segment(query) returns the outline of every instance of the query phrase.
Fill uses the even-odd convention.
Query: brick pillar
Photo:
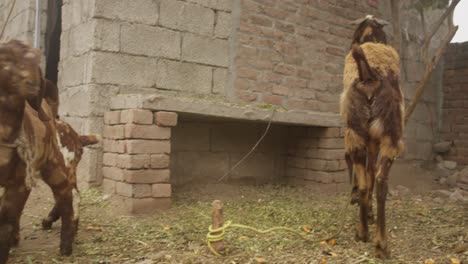
[[[125,211],[132,213],[152,212],[157,209],[165,209],[170,207],[171,201],[170,167],[171,139],[171,127],[177,126],[177,114],[170,112],[158,112],[154,113],[149,110],[135,109],[118,111],[110,111],[105,114],[104,140],[103,145],[104,151],[103,166],[103,191],[114,196]]]

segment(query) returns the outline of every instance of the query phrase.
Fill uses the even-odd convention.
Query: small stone
[[[447,178],[440,178],[439,180],[439,184],[444,185],[447,183]]]
[[[155,262],[154,261],[150,259],[145,259],[147,260],[144,260],[136,263],[139,264],[154,264]]]
[[[457,166],[457,162],[451,161],[444,161],[443,163],[445,168],[452,170],[456,168]]]
[[[433,145],[433,151],[436,153],[445,153],[449,151],[452,144],[451,142],[447,141],[442,141],[444,142],[440,142]]]
[[[437,190],[433,192],[433,195],[436,197],[443,198],[447,198],[453,193],[447,190]]]
[[[439,197],[435,197],[437,198],[434,198],[434,202],[441,203],[443,202],[443,199]]]
[[[404,186],[400,185],[399,185],[395,187],[397,189],[400,196],[406,196],[410,194],[410,189]]]
[[[443,162],[444,161],[442,156],[441,155],[437,155],[436,157],[436,161],[439,162]]]
[[[450,188],[452,188],[456,186],[458,178],[459,173],[457,172],[452,174],[447,177],[447,183]]]
[[[457,183],[457,187],[463,190],[468,191],[468,184],[461,183]]]
[[[438,176],[435,178],[441,179],[439,178],[444,178],[448,177],[451,173],[447,168],[446,169],[443,163],[438,163],[436,168],[435,170],[435,174]]]
[[[461,183],[468,184],[468,167],[464,167],[466,168],[464,169],[463,170],[459,172],[459,177],[458,181]]]
[[[450,200],[456,202],[458,201],[465,202],[465,199],[462,192],[458,189],[456,189],[449,197]]]

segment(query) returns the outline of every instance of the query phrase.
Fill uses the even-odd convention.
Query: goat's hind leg
[[[352,186],[351,195],[351,199],[350,203],[353,205],[355,204],[359,204],[359,192],[357,180],[355,173],[352,172],[354,172],[353,165],[350,154],[347,151],[345,154],[345,159],[348,169],[350,183]]]
[[[74,218],[73,199],[73,185],[68,180],[65,173],[58,168],[51,171],[45,169],[42,173],[44,181],[49,185],[52,190],[54,196],[56,209],[62,223],[61,227],[60,250],[61,255],[72,255],[72,248],[75,236],[76,230]]]
[[[394,157],[398,154],[398,149],[387,144],[382,144],[381,148],[382,152],[381,159],[379,165],[377,169],[376,180],[377,202],[377,221],[375,243],[376,257],[384,259],[390,257],[387,240],[386,226],[385,211],[386,200],[388,189],[388,177],[391,166],[392,166]]]

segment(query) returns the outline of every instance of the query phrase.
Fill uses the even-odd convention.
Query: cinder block
[[[151,155],[151,168],[158,169],[168,168],[170,164],[170,159],[169,155],[163,154],[154,154],[156,155]]]
[[[98,50],[105,51],[118,52],[120,49],[121,23],[114,20],[111,21],[103,19],[94,19],[95,23],[95,29],[93,42],[94,44],[94,48]]]
[[[171,188],[171,184],[153,184],[152,187],[152,196],[156,198],[172,197],[171,196],[172,192]]]
[[[104,138],[111,139],[123,139],[125,135],[124,125],[116,125],[112,126],[106,125],[104,128],[104,134],[103,132]]]
[[[120,122],[120,111],[108,111],[104,113],[104,123],[108,125],[112,125],[119,124]]]
[[[232,10],[232,6],[234,2],[231,0],[187,0],[188,2],[192,2],[203,6],[217,10],[220,10],[229,12]]]
[[[173,112],[171,112],[159,111],[155,113],[155,122],[158,126],[169,127],[173,127],[177,125],[178,116],[177,113]]]
[[[121,31],[121,50],[126,53],[136,54],[141,55],[177,59],[180,57],[181,37],[179,32],[174,31],[162,28],[138,24],[123,24]]]
[[[126,143],[126,147],[127,153],[132,154],[156,154],[167,153],[167,154],[171,153],[171,145],[169,140],[127,140]]]
[[[213,86],[212,91],[214,94],[218,94],[222,95],[226,94],[226,86],[227,82],[228,74],[227,70],[223,68],[215,68],[213,74]]]
[[[131,124],[152,124],[153,122],[153,116],[152,112],[148,110],[138,109],[130,109],[126,110],[122,110],[120,119],[122,123]]]
[[[216,37],[225,39],[229,37],[231,31],[232,25],[232,15],[231,13],[221,12],[217,12],[216,15],[216,21],[215,30],[214,32]]]
[[[157,24],[159,11],[158,8],[158,2],[151,0],[138,0],[126,1],[104,0],[95,1],[95,12],[94,16],[99,17],[103,17],[117,20],[141,23],[146,24],[153,25]]]
[[[214,11],[211,9],[185,2],[176,0],[162,0],[160,2],[161,14],[159,22],[162,26],[183,31],[187,31],[198,34],[207,35],[211,35],[213,31],[214,21]]]
[[[170,179],[170,170],[166,169],[147,169],[145,170],[126,170],[124,173],[125,182],[130,183],[150,184],[151,183],[168,183]]]
[[[91,58],[76,63],[81,63],[76,66],[81,68],[77,69],[77,72],[82,71],[83,65],[92,65],[92,69],[86,72],[89,80],[94,83],[101,84],[130,85],[145,87],[151,87],[155,85],[157,77],[155,73],[157,62],[157,58],[130,55],[126,54],[95,51],[90,53]],[[61,69],[67,69],[67,73],[69,71],[65,64]],[[69,72],[72,76],[77,73]],[[84,79],[79,77],[80,81]]]
[[[184,34],[183,38],[182,53],[182,59],[188,61],[218,66],[224,67],[228,67],[229,55],[228,40],[214,39],[210,37],[204,37],[191,34]]]
[[[211,93],[212,77],[212,68],[207,66],[199,65],[192,63],[174,61],[164,60],[159,60],[155,74],[157,77],[156,84],[158,88],[188,92],[193,92],[201,94],[207,94]]]

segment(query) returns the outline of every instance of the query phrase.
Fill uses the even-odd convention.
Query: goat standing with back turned
[[[383,258],[390,258],[385,225],[385,206],[388,187],[388,175],[393,162],[403,149],[402,139],[404,126],[404,97],[399,85],[400,62],[398,53],[386,43],[386,37],[383,27],[387,23],[372,16],[368,16],[363,19],[356,20],[352,23],[358,25],[353,37],[350,53],[346,56],[344,71],[344,89],[341,96],[340,105],[340,111],[345,124],[345,155],[351,180],[353,184],[352,203],[359,203],[360,209],[360,222],[356,231],[356,239],[365,242],[369,240],[368,226],[369,220],[373,222],[372,205],[372,193],[376,182],[377,210],[377,222],[375,242],[376,257]]]

